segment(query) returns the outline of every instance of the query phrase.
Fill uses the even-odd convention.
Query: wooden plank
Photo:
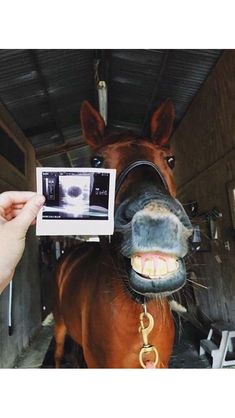
[[[206,352],[210,354],[215,351],[219,351],[219,349],[215,343],[214,343],[210,340],[205,339],[200,341],[200,345]]]
[[[187,113],[172,137],[173,150],[176,158],[176,167],[174,172],[177,184],[179,198],[184,204],[195,199],[198,203],[200,213],[206,212],[217,206],[221,210],[223,217],[217,222],[218,230],[218,240],[211,240],[206,238],[208,245],[207,252],[194,254],[190,267],[198,277],[206,278],[203,282],[209,289],[200,289],[195,286],[193,290],[198,307],[212,322],[216,321],[235,322],[235,241],[227,189],[226,184],[235,179],[235,109],[234,105],[235,89],[235,50],[226,50],[210,75],[191,104]],[[194,219],[194,223],[199,223],[204,236],[208,235],[206,220],[203,216],[200,220]],[[225,241],[229,241],[230,251],[226,250]]]

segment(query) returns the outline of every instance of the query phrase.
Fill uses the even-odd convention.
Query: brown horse
[[[59,368],[63,352],[66,333],[82,347],[85,361],[89,368],[110,368],[167,367],[172,350],[174,335],[174,327],[172,315],[167,297],[185,285],[186,275],[183,259],[188,251],[188,239],[192,232],[191,224],[181,204],[175,199],[176,189],[172,174],[174,162],[168,143],[174,120],[174,110],[172,102],[168,100],[154,112],[151,121],[151,138],[140,138],[130,133],[112,135],[106,134],[104,121],[97,111],[87,102],[83,103],[81,109],[81,121],[85,138],[94,151],[93,165],[117,169],[117,179],[115,209],[115,230],[110,243],[102,238],[99,243],[86,243],[79,245],[61,258],[56,271],[56,301],[54,310],[55,326],[55,365]]]

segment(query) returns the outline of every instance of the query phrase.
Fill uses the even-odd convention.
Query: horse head
[[[181,204],[176,198],[176,187],[173,177],[174,157],[169,145],[169,139],[172,132],[174,117],[174,108],[171,101],[167,100],[152,115],[150,126],[150,137],[139,137],[129,132],[112,135],[106,132],[105,124],[100,114],[87,102],[83,103],[81,109],[81,122],[85,138],[93,151],[92,166],[117,169],[117,176],[115,210],[115,231],[112,241],[116,250],[120,251],[127,273],[125,280],[126,285],[137,301],[142,302],[147,298],[166,296],[178,290],[186,283],[186,273],[184,259],[188,251],[188,240],[192,232],[192,227],[189,219]]]

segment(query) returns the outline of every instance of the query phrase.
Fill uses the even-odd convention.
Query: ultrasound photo
[[[112,169],[86,168],[69,168],[37,167],[37,192],[42,194],[46,197],[45,202],[37,217],[36,228],[36,235],[57,235],[77,236],[81,235],[89,236],[112,235],[114,230],[114,208],[115,190],[116,170]]]
[[[109,174],[99,173],[84,173],[56,172],[43,172],[43,193],[46,198],[46,201],[43,210],[43,219],[108,219],[109,176]]]

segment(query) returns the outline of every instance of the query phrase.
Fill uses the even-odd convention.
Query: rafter
[[[86,146],[86,143],[84,142],[80,142],[78,143],[74,143],[68,144],[70,143],[62,144],[57,146],[53,146],[52,148],[45,147],[41,148],[37,151],[36,152],[36,157],[38,160],[42,160],[47,158],[66,153],[82,148]]]
[[[157,76],[155,83],[150,100],[146,111],[143,123],[142,131],[142,135],[146,135],[148,130],[148,125],[154,103],[156,99],[159,88],[160,83],[167,64],[167,62],[170,50],[166,50],[163,56],[160,70]]]

